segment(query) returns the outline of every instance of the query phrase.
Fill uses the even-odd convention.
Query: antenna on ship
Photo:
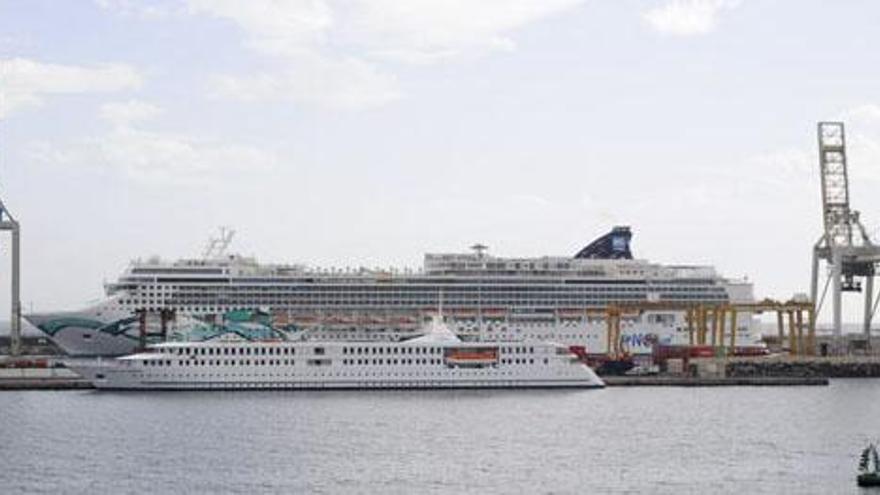
[[[485,254],[489,247],[481,243],[477,243],[473,245],[472,244],[471,248],[476,254],[478,258],[483,258]]]
[[[439,296],[438,313],[438,317],[442,322],[443,316],[443,291],[442,287],[439,291]]]

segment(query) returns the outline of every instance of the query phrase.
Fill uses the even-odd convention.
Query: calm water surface
[[[860,493],[853,482],[858,453],[866,441],[880,438],[880,380],[837,380],[829,387],[759,388],[617,388],[581,391],[481,391],[116,393],[85,391],[0,393],[0,449],[5,465],[0,472],[0,486],[8,493],[480,493]]]

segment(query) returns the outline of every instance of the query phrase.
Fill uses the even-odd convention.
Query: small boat
[[[880,459],[875,443],[870,443],[861,453],[859,465],[859,473],[857,476],[857,485],[863,487],[880,487]]]

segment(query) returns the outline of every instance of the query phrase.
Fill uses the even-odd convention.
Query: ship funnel
[[[629,226],[615,226],[610,232],[595,240],[580,251],[575,256],[576,259],[634,259],[630,249],[630,243],[632,236],[631,230]]]

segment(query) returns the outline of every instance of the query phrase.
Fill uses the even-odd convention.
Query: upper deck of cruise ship
[[[159,276],[180,280],[184,278],[194,282],[229,278],[300,279],[304,277],[315,277],[343,282],[349,280],[356,282],[373,279],[422,279],[440,277],[477,277],[581,278],[700,279],[709,280],[719,278],[713,267],[697,265],[664,265],[634,258],[630,250],[631,232],[629,228],[617,226],[585,247],[573,256],[501,257],[489,254],[486,246],[479,244],[472,247],[473,253],[426,253],[421,269],[370,268],[366,267],[325,268],[309,266],[305,264],[261,264],[255,258],[219,252],[214,256],[198,259],[163,260],[157,257],[132,261],[117,281],[107,284],[108,294],[131,283],[155,282]]]

